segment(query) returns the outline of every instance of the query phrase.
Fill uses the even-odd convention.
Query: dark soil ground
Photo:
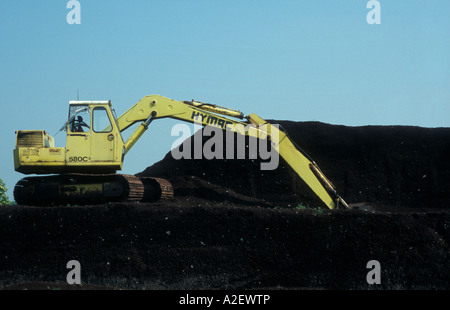
[[[115,203],[103,205],[47,207],[15,206],[0,206],[0,286],[4,289],[160,289],[168,290],[189,289],[386,289],[450,289],[450,129],[391,126],[346,127],[313,122],[284,122],[279,122],[289,133],[291,138],[311,156],[337,188],[340,195],[355,208],[344,210],[326,210],[313,196],[298,177],[281,160],[279,168],[273,171],[260,171],[259,160],[174,160],[169,152],[163,160],[144,170],[139,175],[164,177],[172,182],[175,190],[175,200],[152,203]],[[68,285],[66,263],[77,259],[81,265],[81,285]],[[366,264],[376,259],[381,265],[381,284],[368,284],[366,277],[371,270]]]

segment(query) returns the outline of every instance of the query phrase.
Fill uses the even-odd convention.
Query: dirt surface
[[[311,156],[337,188],[340,195],[355,208],[344,210],[326,210],[282,160],[278,169],[271,171],[260,171],[260,159],[232,160],[174,160],[170,153],[161,161],[143,170],[139,175],[164,177],[173,183],[176,199],[151,204],[139,203],[118,203],[103,205],[50,207],[0,206],[0,286],[4,289],[166,289],[364,289],[450,289],[450,208],[450,129],[391,126],[346,127],[313,122],[277,122],[289,132],[291,138]],[[72,259],[81,263],[81,286],[66,284],[67,264]],[[381,284],[369,285],[365,277],[371,270],[366,264],[376,259],[381,265]]]

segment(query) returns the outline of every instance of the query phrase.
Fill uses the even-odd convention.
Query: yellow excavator
[[[326,178],[315,162],[292,141],[285,132],[254,114],[246,116],[239,111],[193,100],[189,101],[178,101],[158,95],[150,95],[143,98],[119,117],[116,118],[110,101],[70,101],[68,120],[61,129],[67,132],[66,147],[55,147],[53,137],[43,130],[16,130],[16,147],[13,151],[15,170],[20,173],[37,175],[21,179],[14,188],[14,199],[18,204],[37,205],[53,205],[99,203],[119,201],[144,201],[153,202],[162,199],[170,199],[175,195],[171,184],[167,179],[148,177],[141,177],[116,173],[123,168],[124,157],[147,129],[152,121],[163,118],[171,118],[205,126],[211,126],[258,139],[276,137],[271,140],[271,145],[287,163],[329,209],[348,208],[346,202],[337,194],[335,186]],[[125,142],[122,137],[122,132],[136,123],[140,123]]]

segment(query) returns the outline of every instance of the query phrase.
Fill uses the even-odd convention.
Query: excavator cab
[[[79,172],[94,171],[98,173],[112,173],[122,169],[123,140],[112,113],[110,101],[70,101],[69,106],[69,118],[67,124],[66,157],[65,160],[67,165],[71,167],[71,171],[78,170]]]
[[[67,132],[66,147],[55,147],[53,138],[46,131],[40,130],[16,131],[16,146],[14,153],[15,170],[25,174],[73,173],[113,173],[122,169],[124,144],[115,119],[112,113],[110,101],[69,101],[69,117],[62,129]]]

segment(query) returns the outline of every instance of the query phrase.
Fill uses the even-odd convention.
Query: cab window
[[[84,105],[73,105],[70,107],[69,116],[69,130],[72,132],[88,132],[90,129],[90,114],[89,107],[88,107]]]
[[[104,133],[111,132],[112,130],[112,126],[107,112],[105,108],[101,107],[98,107],[93,109],[93,130],[96,132]]]

